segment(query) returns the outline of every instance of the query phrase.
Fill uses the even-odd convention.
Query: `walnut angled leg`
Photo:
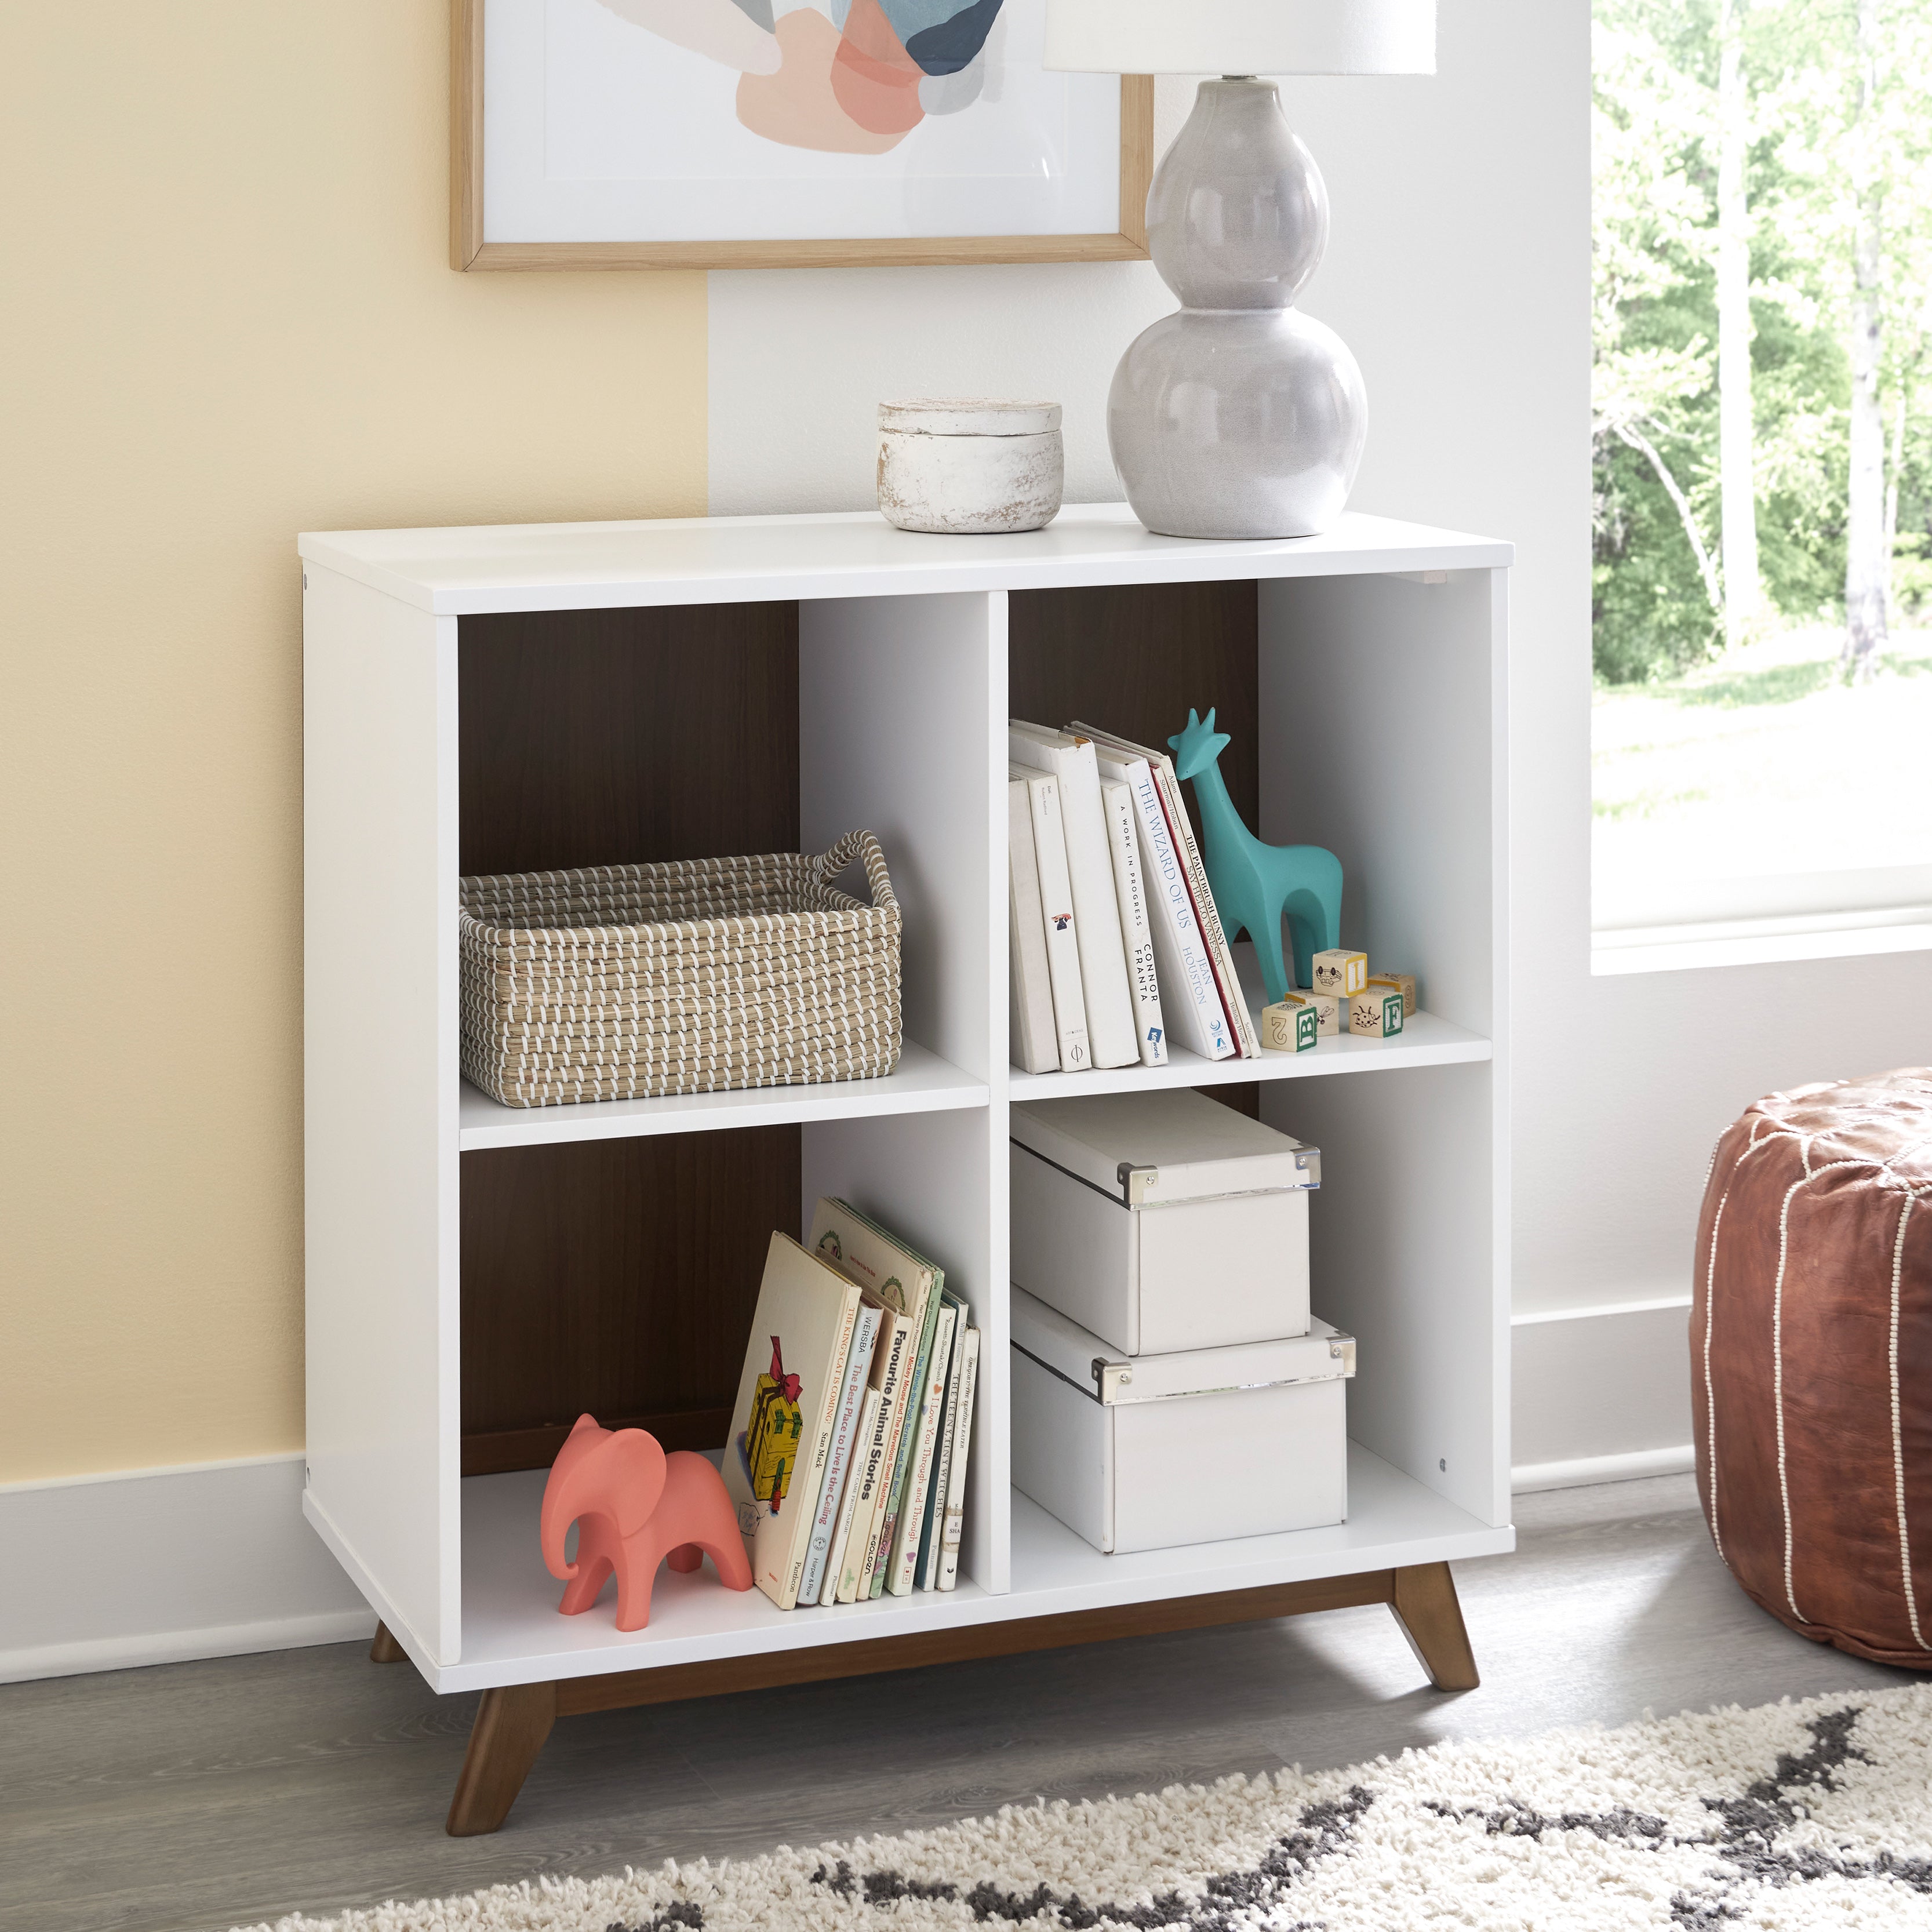
[[[407,1652],[380,1620],[370,1652],[370,1660],[378,1664],[407,1661]]]
[[[553,1682],[491,1688],[483,1694],[448,1818],[446,1829],[453,1837],[492,1833],[500,1827],[553,1726],[557,1712],[556,1686]]]
[[[1478,1688],[1480,1680],[1449,1566],[1445,1562],[1394,1569],[1390,1608],[1407,1640],[1436,1688],[1462,1692]]]

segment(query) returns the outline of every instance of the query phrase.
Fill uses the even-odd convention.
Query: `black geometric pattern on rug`
[[[1736,1899],[1742,1888],[1756,1884],[1777,1888],[1828,1877],[1888,1881],[1932,1895],[1932,1860],[1898,1858],[1882,1851],[1871,1860],[1834,1856],[1814,1847],[1779,1850],[1774,1840],[1805,1815],[1798,1793],[1840,1790],[1835,1774],[1849,1762],[1871,1762],[1851,1741],[1859,1710],[1850,1707],[1807,1720],[1813,1744],[1798,1756],[1781,1753],[1772,1771],[1735,1798],[1703,1798],[1702,1804],[1720,1822],[1693,1838],[1672,1835],[1663,1820],[1622,1809],[1599,1814],[1568,1812],[1552,1817],[1512,1799],[1489,1811],[1426,1803],[1424,1808],[1459,1822],[1481,1822],[1491,1835],[1537,1838],[1549,1829],[1587,1830],[1601,1839],[1648,1849],[1708,1847],[1720,1863],[1706,1888],[1672,1897],[1672,1923],[1691,1928],[1713,1928],[1745,1916]]]
[[[1870,1858],[1839,1855],[1809,1846],[1781,1850],[1777,1842],[1805,1816],[1804,1796],[1840,1790],[1838,1774],[1849,1763],[1871,1762],[1852,1740],[1860,1711],[1855,1705],[1807,1720],[1811,1743],[1799,1754],[1780,1754],[1772,1770],[1735,1797],[1702,1800],[1714,1822],[1707,1831],[1689,1838],[1672,1833],[1664,1819],[1628,1809],[1548,1814],[1513,1798],[1489,1810],[1426,1802],[1424,1808],[1448,1822],[1480,1824],[1490,1835],[1536,1838],[1548,1831],[1582,1832],[1638,1850],[1707,1849],[1714,1862],[1707,1881],[1672,1898],[1673,1924],[1708,1932],[1745,1917],[1744,1898],[1755,1886],[1778,1888],[1829,1877],[1882,1882],[1932,1895],[1932,1860],[1880,1852]],[[1302,1806],[1294,1828],[1277,1838],[1254,1868],[1211,1875],[1198,1899],[1170,1891],[1142,1904],[1093,1903],[1042,1884],[1023,1894],[983,1880],[971,1886],[908,1878],[894,1868],[859,1870],[847,1859],[818,1865],[810,1880],[834,1895],[888,1911],[903,1900],[962,1903],[979,1924],[1018,1926],[1047,1919],[1070,1932],[1119,1924],[1142,1932],[1228,1932],[1268,1922],[1276,1932],[1321,1932],[1319,1921],[1288,1919],[1294,1892],[1321,1864],[1348,1850],[1356,1826],[1376,1803],[1373,1791],[1358,1783],[1342,1797]],[[703,1932],[704,1912],[695,1902],[680,1902],[638,1925],[612,1924],[608,1932]]]
[[[884,1907],[907,1897],[964,1903],[978,1922],[1027,1923],[1048,1916],[1070,1932],[1087,1932],[1101,1925],[1124,1925],[1150,1932],[1173,1927],[1191,1932],[1230,1932],[1276,1904],[1319,1862],[1346,1848],[1356,1822],[1374,1803],[1372,1792],[1358,1784],[1342,1797],[1302,1807],[1297,1828],[1277,1840],[1254,1869],[1210,1876],[1202,1899],[1190,1900],[1171,1891],[1142,1904],[1088,1904],[1076,1893],[1059,1894],[1042,1883],[1026,1894],[1003,1890],[986,1880],[964,1890],[950,1882],[909,1880],[893,1870],[856,1874],[848,1860],[816,1868],[811,1881],[845,1898],[862,1895],[867,1904]],[[1281,1924],[1277,1932],[1319,1932],[1312,1921]]]

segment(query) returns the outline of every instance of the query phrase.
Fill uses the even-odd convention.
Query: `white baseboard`
[[[1690,1466],[1690,1355],[1688,1336],[1689,1294],[1652,1294],[1570,1310],[1520,1313],[1512,1322],[1512,1475],[1515,1490],[1555,1488],[1678,1472]]]
[[[1688,1443],[1676,1447],[1516,1466],[1512,1468],[1512,1490],[1518,1494],[1685,1473],[1694,1468],[1694,1448]]]
[[[368,1638],[376,1619],[302,1514],[302,1459],[299,1454],[0,1487],[0,1682]]]

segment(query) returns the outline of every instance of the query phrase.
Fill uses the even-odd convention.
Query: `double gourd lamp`
[[[1202,84],[1190,117],[1156,171],[1147,208],[1149,254],[1183,308],[1145,331],[1126,351],[1111,387],[1108,419],[1111,450],[1134,512],[1151,530],[1182,537],[1263,539],[1317,534],[1339,518],[1353,483],[1366,438],[1366,395],[1356,360],[1336,333],[1294,307],[1324,253],[1330,226],[1328,193],[1315,161],[1282,113],[1274,75],[1426,75],[1436,70],[1435,0],[1048,0],[1045,65],[1054,70],[1126,74],[1221,74]]]

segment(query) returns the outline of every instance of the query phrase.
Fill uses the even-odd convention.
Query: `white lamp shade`
[[[1432,74],[1436,70],[1436,0],[1047,0],[1045,66],[1052,70],[1126,74],[1307,74],[1347,75]]]

